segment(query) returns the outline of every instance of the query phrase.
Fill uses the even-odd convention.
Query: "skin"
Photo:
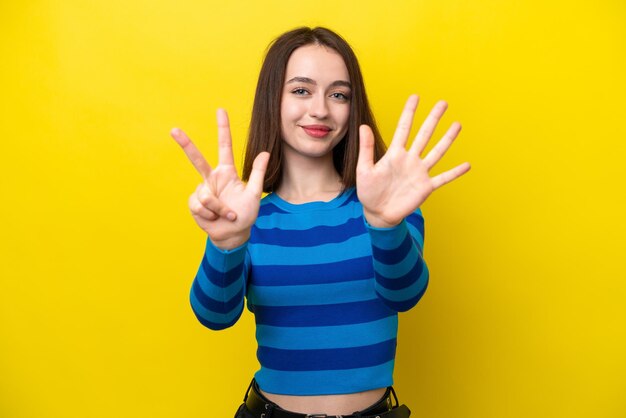
[[[350,99],[351,91],[348,72],[341,56],[331,49],[316,45],[309,45],[297,49],[292,54],[287,65],[281,103],[281,128],[283,140],[283,176],[280,187],[275,191],[282,198],[292,203],[303,203],[315,200],[327,201],[335,197],[342,189],[340,177],[334,168],[332,160],[332,150],[343,138],[347,132],[350,109]]]
[[[344,83],[349,81],[346,65],[337,53],[322,46],[308,45],[295,50],[288,62],[281,104],[281,125],[284,144],[284,177],[277,192],[282,199],[295,204],[317,201],[327,201],[337,196],[341,189],[340,178],[333,165],[332,150],[345,134],[348,125],[350,88]],[[439,101],[427,117],[410,147],[406,148],[419,98],[415,94],[408,98],[387,153],[374,164],[374,136],[369,126],[362,125],[359,132],[360,144],[357,171],[357,194],[362,204],[366,221],[374,227],[393,227],[423,204],[433,191],[466,173],[471,168],[468,162],[434,176],[429,173],[446,152],[461,131],[461,124],[453,122],[445,134],[424,158],[420,157],[447,107],[447,102]],[[269,153],[261,152],[254,161],[252,173],[247,184],[238,177],[234,163],[228,115],[221,109],[217,110],[219,164],[213,169],[184,132],[176,127],[170,134],[181,147],[203,180],[189,198],[189,205],[193,218],[219,249],[232,249],[244,244],[249,238],[251,228],[257,218],[262,191],[263,180],[269,157]],[[294,396],[264,393],[268,398],[287,410],[304,413],[323,413],[335,415],[347,415],[367,407],[382,398],[385,388],[380,388],[364,392],[338,395],[306,396]]]

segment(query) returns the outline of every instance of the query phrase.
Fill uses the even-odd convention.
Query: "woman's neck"
[[[342,191],[343,187],[341,180],[341,176],[337,173],[332,160],[332,153],[330,155],[313,160],[309,158],[305,159],[285,159],[283,162],[283,168],[282,179],[276,193],[284,200],[290,203],[297,204],[315,201],[329,201],[333,199]]]

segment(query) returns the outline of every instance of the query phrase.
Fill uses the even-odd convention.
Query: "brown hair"
[[[365,124],[369,125],[374,133],[375,143],[374,157],[376,161],[384,154],[386,148],[378,129],[369,105],[362,76],[357,58],[349,45],[342,37],[330,30],[322,27],[311,28],[301,27],[282,34],[270,44],[261,69],[256,90],[243,169],[243,179],[247,181],[251,173],[254,158],[262,151],[270,151],[270,158],[263,185],[264,191],[269,192],[276,190],[282,179],[281,99],[287,64],[291,55],[297,48],[312,44],[320,45],[334,50],[342,57],[347,68],[352,87],[347,135],[333,148],[333,159],[336,170],[342,178],[343,188],[356,187],[356,169],[359,149],[358,138],[360,125]]]

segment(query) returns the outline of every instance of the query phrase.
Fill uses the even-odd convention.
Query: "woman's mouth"
[[[308,135],[313,137],[316,138],[322,138],[326,136],[331,130],[332,129],[327,126],[323,125],[303,125],[302,128]]]

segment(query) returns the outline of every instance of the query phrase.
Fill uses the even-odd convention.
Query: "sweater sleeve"
[[[421,211],[419,208],[398,225],[391,228],[376,228],[366,223],[372,244],[373,265],[375,274],[375,289],[377,294],[388,307],[398,312],[406,311],[415,306],[425,292],[428,284],[429,272],[423,257],[423,247],[424,223]]]
[[[232,326],[239,318],[243,310],[246,288],[247,274],[246,261],[247,243],[237,248],[230,250],[222,250],[214,246],[214,244],[207,238],[206,250],[200,266],[193,282],[190,294],[191,307],[197,318],[204,326],[214,330],[220,330]]]

